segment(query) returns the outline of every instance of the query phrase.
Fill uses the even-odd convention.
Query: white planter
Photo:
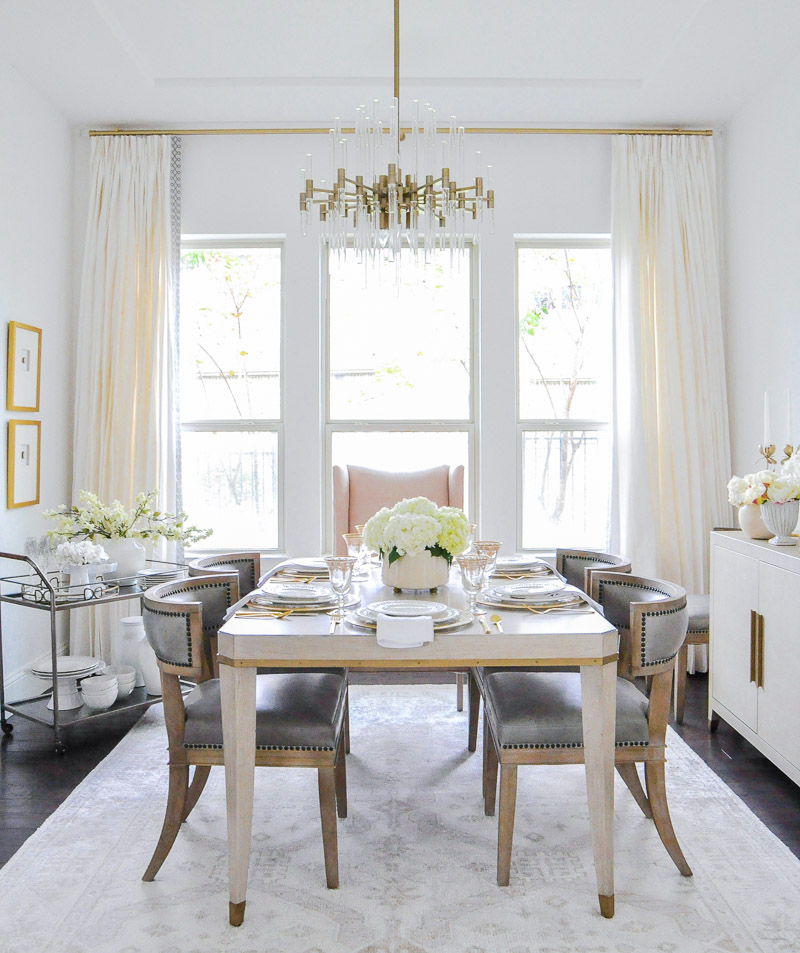
[[[740,507],[738,513],[738,518],[739,524],[744,534],[748,537],[754,539],[769,539],[773,534],[765,527],[762,517],[761,510],[761,506],[756,504],[745,504]]]
[[[136,538],[105,539],[100,540],[111,562],[117,562],[117,569],[103,577],[107,579],[121,580],[134,579],[144,569],[146,561],[146,553],[144,545]]]
[[[800,513],[800,500],[791,500],[784,503],[774,503],[767,501],[761,505],[761,515],[767,529],[776,534],[768,541],[774,545],[793,545],[797,542],[791,535],[797,524]]]
[[[423,553],[413,556],[403,556],[396,560],[390,565],[386,556],[382,560],[382,580],[384,584],[398,589],[417,590],[430,590],[447,584],[449,577],[449,565],[446,559],[438,556],[435,557],[426,549]]]

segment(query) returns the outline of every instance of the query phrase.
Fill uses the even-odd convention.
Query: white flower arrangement
[[[204,530],[187,523],[187,513],[172,514],[153,509],[152,505],[158,494],[157,490],[137,494],[132,510],[126,509],[120,501],[115,499],[110,505],[103,503],[95,494],[82,489],[79,495],[80,505],[69,507],[63,504],[56,509],[44,511],[44,518],[58,520],[57,527],[48,534],[52,537],[89,539],[96,536],[108,539],[133,538],[153,539],[159,537],[184,544],[197,542],[211,535],[212,529]]]
[[[733,476],[727,486],[729,502],[736,506],[751,504],[761,505],[766,502],[782,504],[792,500],[800,499],[800,469],[789,462],[778,471],[764,470],[741,477]]]
[[[70,567],[88,565],[94,565],[108,559],[107,554],[101,545],[95,544],[87,540],[77,542],[66,541],[59,544],[55,550],[54,559],[57,567],[63,571]]]
[[[365,524],[364,533],[366,545],[386,557],[390,565],[404,555],[417,555],[427,550],[434,556],[444,557],[450,564],[454,556],[466,550],[469,540],[469,525],[463,510],[452,507],[439,507],[424,496],[410,499],[405,499],[391,508],[382,508]]]

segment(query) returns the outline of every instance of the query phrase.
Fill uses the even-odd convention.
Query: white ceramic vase
[[[797,524],[800,513],[800,500],[790,500],[784,503],[775,503],[767,501],[761,505],[761,515],[767,529],[776,534],[768,540],[770,544],[780,546],[793,545],[797,542],[791,535]]]
[[[756,504],[744,504],[739,508],[738,515],[739,525],[746,536],[753,539],[767,539],[773,535],[764,524],[761,512],[761,506]]]
[[[390,565],[386,556],[382,560],[382,580],[385,585],[404,590],[431,590],[448,583],[450,566],[445,558],[433,555],[426,549],[420,554],[412,556],[402,556]]]
[[[145,639],[139,642],[139,656],[141,669],[144,677],[144,685],[148,695],[161,695],[162,691],[160,676],[160,671],[155,653],[148,641]]]
[[[146,551],[144,546],[138,539],[131,537],[112,539],[104,539],[100,540],[111,562],[117,562],[116,570],[105,575],[105,579],[122,580],[135,580],[144,568],[146,561]]]
[[[112,637],[112,660],[114,664],[119,665],[131,666],[136,670],[135,687],[145,687],[145,679],[142,667],[140,653],[140,646],[144,641],[146,645],[146,637],[141,615],[120,618],[117,632]]]

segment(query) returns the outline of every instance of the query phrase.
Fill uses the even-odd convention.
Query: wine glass
[[[496,541],[475,541],[473,544],[475,551],[479,554],[486,556],[486,561],[484,587],[488,587],[491,575],[495,572],[498,554],[502,544]]]
[[[348,555],[356,558],[356,564],[353,573],[357,574],[362,570],[364,558],[364,538],[362,533],[345,533],[341,535],[347,545]]]
[[[353,572],[356,562],[356,558],[352,556],[326,556],[325,561],[329,574],[331,586],[337,597],[337,608],[336,617],[339,621],[343,621],[345,596],[351,590]]]
[[[463,554],[454,558],[461,572],[462,586],[468,598],[468,609],[471,614],[476,615],[476,601],[477,595],[483,587],[484,575],[487,563],[487,557],[482,554],[477,553],[473,554]]]

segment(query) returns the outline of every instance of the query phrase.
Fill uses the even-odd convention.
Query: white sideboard
[[[709,719],[713,728],[719,716],[732,726],[791,778],[800,785],[800,551],[797,546],[776,548],[765,541],[748,539],[739,531],[720,531],[711,533],[711,597]]]

